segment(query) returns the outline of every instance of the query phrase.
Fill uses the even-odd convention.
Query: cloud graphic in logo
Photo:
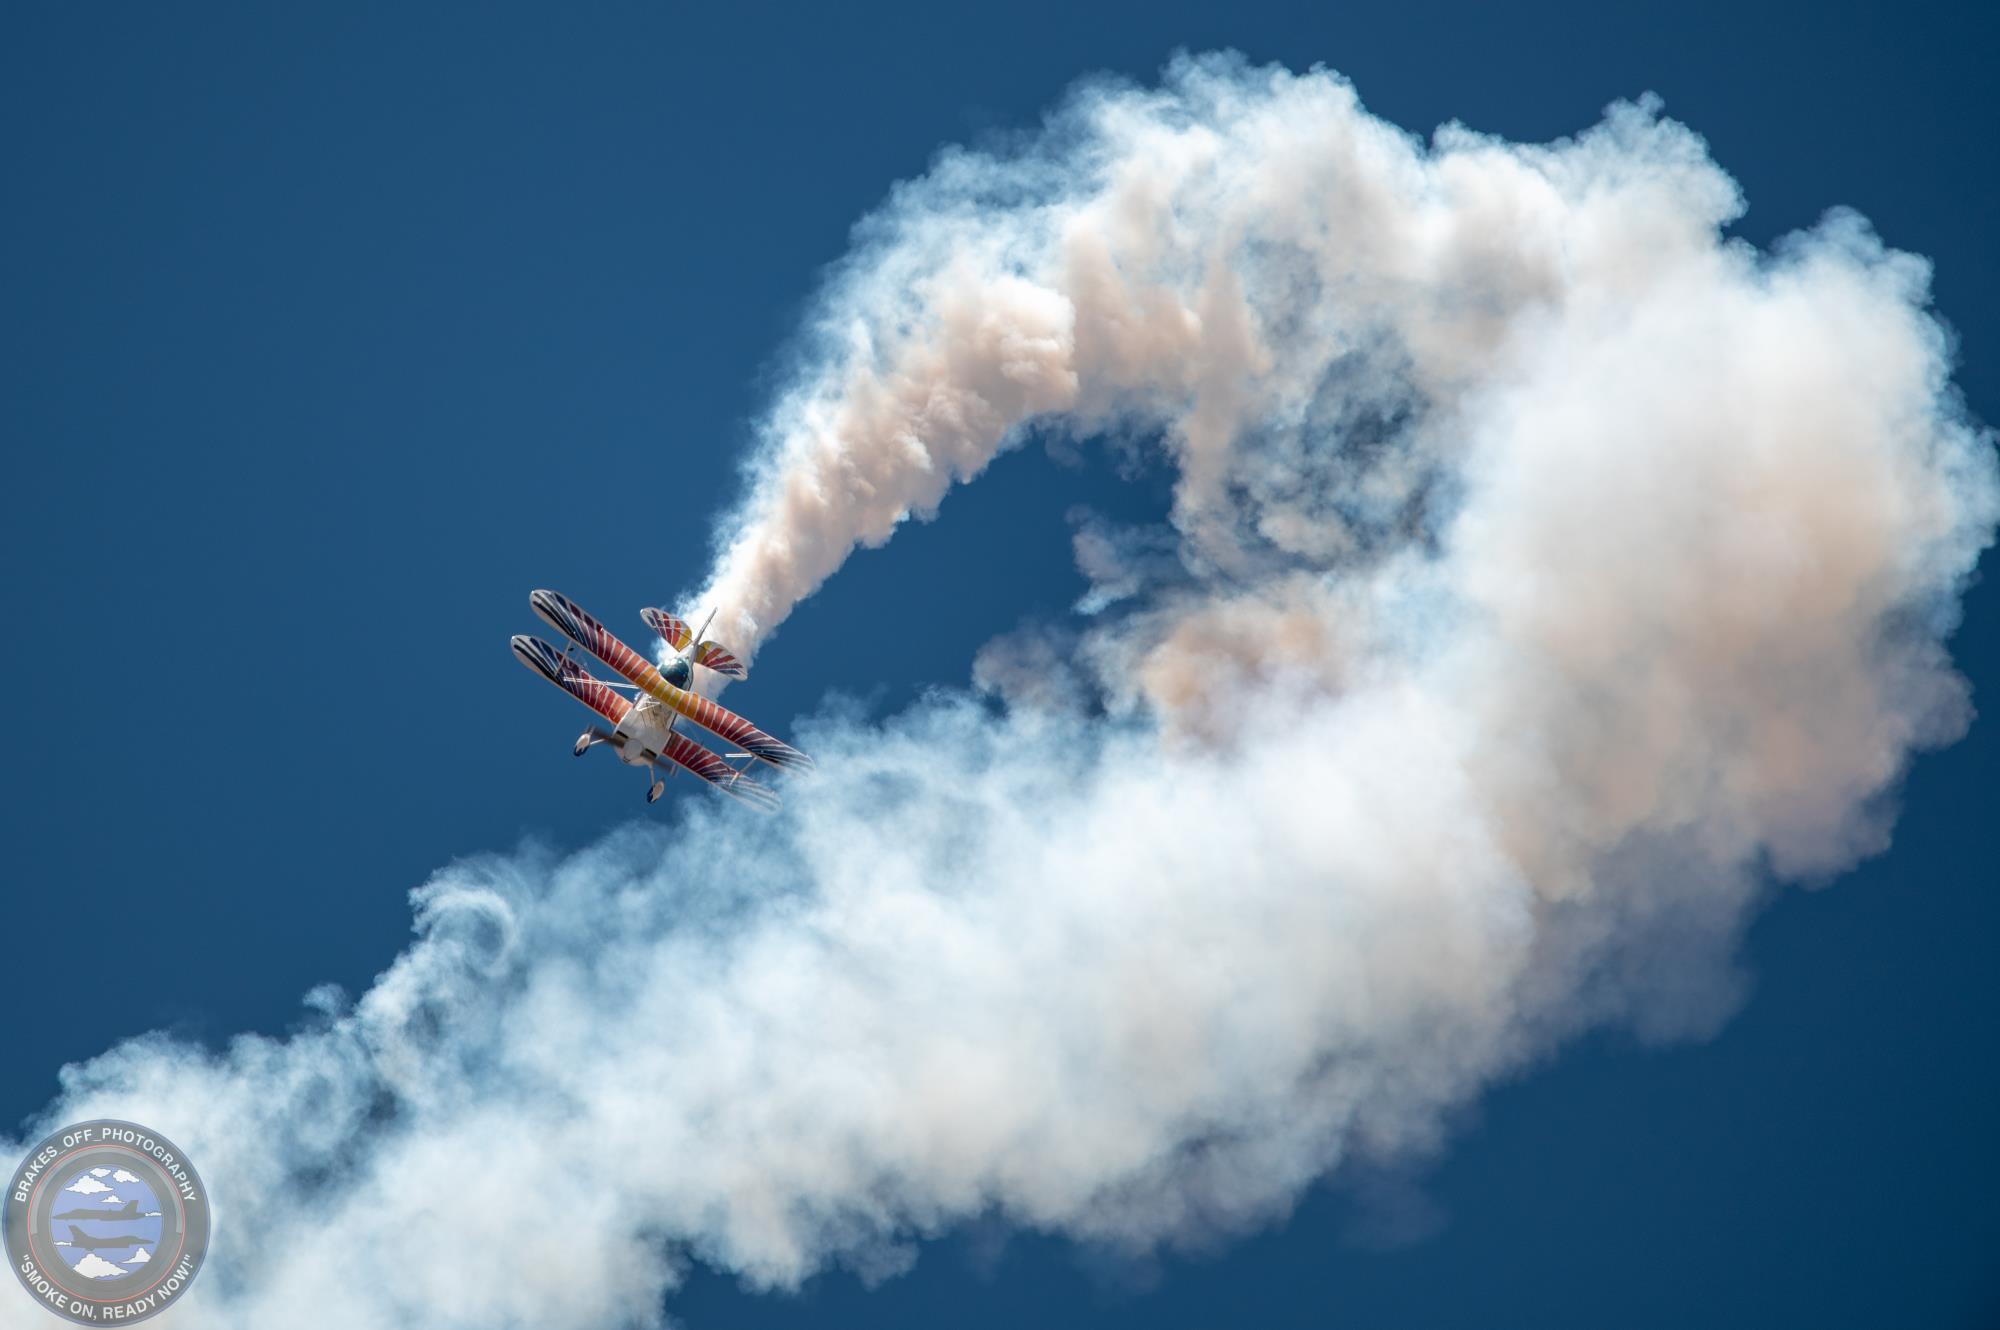
[[[102,1167],[89,1170],[94,1177],[101,1178],[111,1175],[112,1170]]]
[[[79,1177],[63,1190],[85,1195],[90,1195],[110,1191],[109,1187],[92,1177],[86,1175]]]
[[[87,1252],[73,1267],[76,1273],[91,1279],[123,1278],[128,1272],[121,1267],[104,1259],[94,1252]]]
[[[122,1204],[122,1202],[115,1192],[111,1192],[99,1197],[98,1204],[110,1206]]]
[[[123,1169],[119,1169],[112,1174],[113,1182],[130,1184],[142,1181],[138,1177]]]
[[[152,1258],[147,1250],[142,1247],[137,1249],[133,1256],[129,1257],[123,1264],[129,1266],[135,1266],[149,1263]]]

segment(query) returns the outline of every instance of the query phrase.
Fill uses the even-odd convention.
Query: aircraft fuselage
[[[73,1224],[69,1229],[68,1242],[72,1247],[82,1250],[98,1250],[127,1248],[147,1245],[154,1239],[142,1237],[129,1237],[114,1235],[97,1235],[88,1233]]]
[[[667,750],[670,723],[678,714],[651,697],[642,695],[616,728],[616,752],[621,761],[634,766],[649,766],[645,751],[659,753]]]

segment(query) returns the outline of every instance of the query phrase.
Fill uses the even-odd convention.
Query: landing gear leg
[[[573,755],[580,758],[589,748],[596,744],[612,742],[612,737],[596,727],[592,727],[584,732],[578,739],[573,747]]]
[[[655,778],[649,788],[646,799],[649,804],[656,802],[663,795],[665,788],[665,781],[658,778],[656,770],[649,765],[649,773],[653,774]]]

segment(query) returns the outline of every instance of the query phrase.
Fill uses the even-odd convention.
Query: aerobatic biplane
[[[761,731],[748,721],[692,688],[695,665],[738,679],[745,677],[745,669],[734,655],[695,632],[679,619],[659,609],[645,609],[642,616],[676,655],[660,669],[613,635],[576,603],[554,591],[536,590],[529,599],[536,614],[568,638],[572,645],[561,651],[538,638],[516,634],[510,643],[518,659],[609,721],[611,730],[593,725],[577,739],[572,752],[579,757],[596,745],[607,745],[628,765],[646,767],[653,775],[646,801],[657,801],[666,785],[657,768],[685,769],[729,795],[768,811],[777,805],[776,792],[745,774],[753,761],[784,768],[810,767],[809,757]],[[721,756],[676,729],[682,721],[689,721],[735,746]],[[618,683],[594,678],[572,655],[579,645],[622,677]],[[631,701],[620,694],[620,688],[632,692]]]

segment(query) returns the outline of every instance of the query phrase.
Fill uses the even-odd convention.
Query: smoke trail
[[[648,1326],[689,1258],[783,1285],[834,1262],[891,1274],[919,1238],[976,1214],[1137,1249],[1264,1223],[1341,1163],[1433,1148],[1447,1110],[1572,1031],[1614,1020],[1664,1038],[1704,1033],[1730,1010],[1734,945],[1762,877],[1824,877],[1885,843],[1888,793],[1915,749],[1956,737],[1969,709],[1941,645],[2000,506],[1991,446],[1961,415],[1922,260],[1888,250],[1845,213],[1762,254],[1719,233],[1742,203],[1699,139],[1642,102],[1573,140],[1526,147],[1447,127],[1427,146],[1365,113],[1344,81],[1209,58],[1177,63],[1158,89],[1091,85],[1011,156],[955,152],[893,196],[830,285],[705,597],[741,614],[717,635],[749,649],[845,560],[977,473],[1029,423],[1162,446],[1178,471],[1171,532],[1078,531],[1099,614],[1071,639],[1002,638],[977,663],[1007,706],[947,697],[874,727],[827,719],[801,737],[821,761],[774,824],[691,805],[673,832],[635,827],[569,856],[537,849],[453,864],[418,894],[418,940],[357,1003],[317,992],[311,1029],[209,1053],[150,1037],[71,1069],[48,1117],[141,1116],[196,1153],[218,1202],[218,1251],[187,1325]],[[0,1327],[41,1314],[0,1298]]]

